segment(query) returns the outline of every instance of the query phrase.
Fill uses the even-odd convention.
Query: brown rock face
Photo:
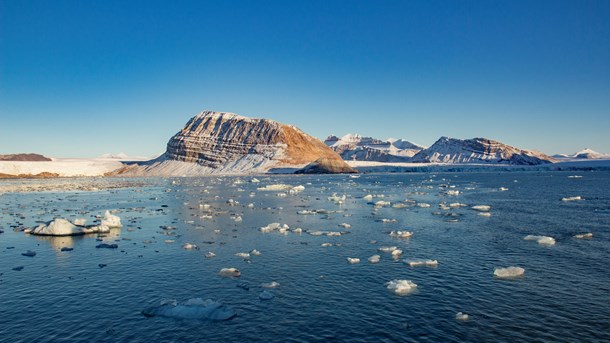
[[[290,125],[283,124],[270,120],[248,118],[231,113],[204,111],[188,121],[184,128],[168,141],[166,152],[161,158],[138,165],[127,166],[117,174],[152,175],[191,175],[264,173],[270,169],[301,168],[305,165],[321,158],[332,160],[348,168],[339,155],[319,140]]]
[[[0,153],[0,161],[51,161],[53,160],[49,158],[39,154],[29,153],[24,153],[20,154],[13,154],[1,155]]]
[[[339,163],[337,160],[323,157],[309,164],[305,167],[295,172],[297,174],[328,174],[351,173],[357,173],[357,171],[344,163]]]

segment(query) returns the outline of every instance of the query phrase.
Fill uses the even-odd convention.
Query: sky
[[[551,153],[571,153],[587,148],[610,154],[610,0],[542,1],[384,1],[335,0],[279,1],[160,1],[150,0],[56,1],[0,0],[0,153],[35,152],[54,157],[94,157],[106,153],[124,152],[132,156],[153,156],[164,152],[167,141],[193,116],[204,110],[230,112],[292,124],[319,138],[353,133],[380,138],[403,138],[429,147],[442,135],[457,138],[487,137],[521,148]]]

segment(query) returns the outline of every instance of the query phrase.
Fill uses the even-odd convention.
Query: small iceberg
[[[27,250],[26,252],[22,253],[23,256],[32,257],[36,256],[37,253],[36,252],[31,250]]]
[[[556,242],[554,238],[548,236],[528,235],[524,237],[524,240],[530,240],[537,241],[538,244],[543,245],[555,245]]]
[[[240,271],[236,268],[223,268],[219,271],[219,275],[223,277],[238,277],[241,275]]]
[[[461,321],[465,321],[469,320],[469,315],[461,312],[458,312],[456,315],[456,320]]]
[[[593,233],[588,232],[590,233],[577,234],[573,236],[573,238],[580,239],[592,239],[593,237]]]
[[[413,232],[407,231],[391,231],[390,233],[390,237],[401,238],[410,238],[413,234]]]
[[[525,269],[520,267],[510,266],[512,267],[502,268],[495,268],[494,272],[494,276],[498,278],[505,279],[517,278],[523,276],[525,271]]]
[[[279,283],[275,281],[271,281],[273,282],[263,283],[260,286],[263,288],[276,288],[280,287],[280,283]]]
[[[109,228],[118,228],[122,227],[121,220],[118,216],[111,214],[107,209],[105,212],[104,218],[101,223],[101,226],[106,226]]]
[[[573,196],[571,197],[566,197],[562,198],[562,201],[567,202],[573,201],[577,201],[584,200],[581,196]]]
[[[354,258],[348,257],[347,260],[348,263],[351,264],[355,264],[360,263],[360,259],[358,258]]]
[[[386,283],[387,289],[392,292],[398,295],[406,295],[413,292],[417,287],[417,284],[416,284],[409,280],[399,280],[395,279]]]
[[[236,253],[235,256],[245,259],[249,259],[250,257],[250,253],[240,252],[241,253]]]
[[[422,266],[431,267],[437,267],[438,265],[438,260],[433,260],[429,259],[427,260],[404,260],[403,262],[411,267],[418,267]]]
[[[378,251],[387,253],[391,253],[395,250],[397,250],[397,247],[395,246],[383,246],[379,248],[378,247]]]
[[[147,317],[156,317],[154,316],[181,319],[193,319],[219,321],[223,321],[228,320],[236,316],[236,312],[231,308],[219,302],[210,299],[204,300],[200,298],[193,298],[181,303],[174,300],[164,302],[158,306],[150,307],[143,310],[142,314]]]
[[[489,212],[491,210],[491,206],[489,205],[476,205],[471,207],[473,210],[481,212]]]
[[[372,264],[375,264],[380,262],[380,255],[374,255],[368,258],[368,262]]]
[[[293,186],[285,184],[271,184],[273,185],[268,185],[264,187],[260,187],[256,189],[258,190],[261,191],[284,191],[289,190],[293,188]]]
[[[198,249],[198,246],[194,244],[190,243],[184,243],[182,246],[183,249],[187,250]]]

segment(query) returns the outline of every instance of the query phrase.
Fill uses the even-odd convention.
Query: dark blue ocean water
[[[302,342],[325,341],[354,342],[610,342],[610,172],[580,172],[581,178],[568,178],[575,172],[483,172],[479,173],[442,173],[368,174],[355,179],[347,176],[260,176],[260,183],[250,183],[251,177],[148,179],[138,187],[88,192],[9,193],[0,195],[0,274],[0,342],[163,342],[182,341],[205,342]],[[90,224],[107,209],[116,211],[125,226],[104,237],[39,237],[13,231],[17,226],[31,227],[54,218],[87,218]],[[143,316],[140,311],[170,298],[180,301],[198,297],[217,300],[233,308],[237,314],[232,320],[218,322]],[[418,285],[416,291],[404,297],[387,291],[385,282],[396,279],[410,280]],[[261,191],[256,188],[279,183],[304,186],[306,190],[295,195],[277,196],[280,191]],[[493,277],[494,267],[525,267],[524,277],[507,281]],[[261,233],[258,228],[274,222],[302,228],[304,233]],[[278,281],[273,300],[259,300],[260,283]],[[438,268],[410,267],[402,259],[438,259]],[[527,234],[552,236],[557,244],[548,247],[523,239]],[[395,245],[404,252],[398,261],[376,250],[383,245]],[[217,274],[222,267],[235,267],[241,271],[241,278],[222,278]],[[350,231],[338,237],[308,235],[307,230]],[[408,205],[403,208],[383,207],[376,210],[372,203],[381,200]],[[491,205],[491,217],[480,217],[471,205]],[[391,230],[413,231],[411,239],[391,238]],[[234,254],[254,249],[262,253],[246,261]],[[317,209],[337,212],[302,216],[296,211]],[[449,210],[438,208],[442,202],[470,205]],[[119,249],[95,249],[101,241],[118,244]],[[334,193],[347,196],[342,205],[327,199]],[[380,264],[368,264],[367,257],[380,253]],[[574,239],[574,234],[592,232],[593,239]],[[468,313],[469,321],[456,321],[456,312]],[[180,246],[189,241],[200,248],[187,251]],[[564,202],[562,197],[582,196],[582,201]],[[361,264],[347,264],[346,257],[359,257]],[[384,195],[371,201],[362,198],[367,194]],[[27,250],[37,251],[34,258],[20,255]],[[447,190],[460,190],[459,195],[446,195]],[[204,258],[208,251],[216,253],[215,258]],[[412,205],[428,202],[429,209]],[[163,226],[176,226],[175,230],[161,230]],[[236,286],[247,282],[249,291]],[[227,202],[230,198],[239,203],[232,207]],[[348,229],[339,226],[341,222],[352,225]],[[59,251],[63,247],[73,247],[73,251]],[[327,248],[321,243],[337,243]],[[383,223],[383,218],[397,221]]]

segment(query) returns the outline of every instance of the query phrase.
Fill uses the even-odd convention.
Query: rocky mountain
[[[39,154],[29,153],[21,153],[19,154],[0,154],[0,161],[52,161],[52,159]]]
[[[233,113],[205,111],[189,120],[185,126],[169,140],[165,154],[156,159],[142,163],[134,163],[114,173],[134,175],[184,176],[215,174],[236,174],[259,173],[280,170],[287,171],[299,169],[321,158],[339,165],[346,170],[353,171],[338,155],[319,140],[290,125],[279,123],[272,120],[247,118]]]
[[[553,157],[560,159],[610,159],[610,155],[597,152],[591,149],[587,148],[571,155],[554,155]]]
[[[359,161],[398,162],[408,162],[412,156],[424,148],[423,147],[413,143],[403,140],[390,139],[385,141],[370,137],[364,137],[357,134],[348,134],[340,138],[332,135],[327,138],[324,143],[342,156],[343,160],[350,161],[354,160]]]
[[[427,163],[497,163],[519,165],[535,165],[555,162],[554,159],[542,153],[528,150],[523,150],[504,144],[500,142],[484,138],[476,138],[463,140],[445,137],[442,137],[431,146],[417,153],[411,160],[411,162]]]

